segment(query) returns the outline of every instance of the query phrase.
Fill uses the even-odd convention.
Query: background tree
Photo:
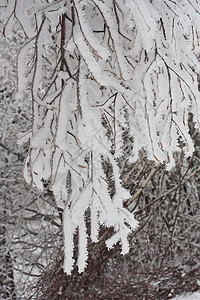
[[[25,289],[31,289],[34,280],[38,278],[60,243],[61,227],[60,221],[50,190],[40,194],[36,189],[32,189],[26,185],[22,173],[25,156],[28,148],[26,143],[23,147],[17,146],[16,139],[16,135],[19,131],[30,128],[32,119],[30,112],[30,101],[23,102],[13,99],[13,95],[17,84],[16,69],[16,62],[17,54],[24,41],[23,33],[20,27],[14,22],[14,30],[10,38],[1,36],[0,41],[1,64],[0,77],[1,81],[0,92],[0,176],[0,192],[1,196],[0,201],[0,299],[22,299],[26,296]]]

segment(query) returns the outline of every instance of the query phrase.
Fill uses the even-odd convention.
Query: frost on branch
[[[71,1],[50,2],[47,6],[38,6],[38,11],[30,5],[28,12],[35,30],[19,53],[18,68],[18,91],[15,97],[31,98],[33,110],[33,122],[29,153],[26,159],[24,174],[26,181],[42,190],[44,182],[49,181],[58,206],[64,210],[63,217],[65,245],[65,258],[64,269],[69,275],[73,267],[73,237],[78,231],[79,239],[79,254],[77,262],[80,273],[84,270],[88,256],[87,249],[88,238],[97,243],[100,226],[112,227],[116,233],[106,242],[108,248],[112,248],[117,242],[121,243],[123,254],[129,251],[128,235],[138,226],[133,214],[124,208],[124,202],[130,198],[129,192],[121,186],[118,162],[123,154],[123,132],[128,128],[134,142],[133,151],[127,159],[133,162],[137,160],[138,152],[141,148],[145,149],[150,160],[166,164],[167,170],[174,166],[173,152],[182,150],[189,157],[194,149],[188,126],[188,114],[192,113],[199,128],[199,94],[198,85],[199,63],[199,7],[195,1],[143,1],[75,0]],[[109,191],[109,185],[103,165],[111,165],[113,193]],[[86,224],[86,213],[89,209],[91,220],[90,236]]]

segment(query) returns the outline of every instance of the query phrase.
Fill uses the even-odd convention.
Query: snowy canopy
[[[39,1],[18,1],[13,15],[20,24],[27,39],[18,56],[18,85],[15,97],[32,101],[33,125],[30,132],[18,134],[18,143],[30,140],[30,148],[25,162],[24,177],[28,183],[42,189],[45,182],[50,182],[50,187],[54,194],[57,206],[63,209],[63,219],[65,246],[65,271],[70,274],[74,264],[73,255],[74,246],[73,239],[78,230],[79,242],[79,254],[77,263],[80,273],[84,270],[88,256],[87,245],[89,237],[94,242],[98,242],[98,233],[101,225],[114,228],[115,234],[107,240],[107,247],[112,248],[117,242],[121,243],[123,255],[129,251],[128,235],[135,229],[138,223],[131,212],[123,206],[130,197],[129,191],[122,187],[118,162],[124,155],[123,141],[124,131],[128,132],[133,148],[127,158],[132,163],[137,160],[139,149],[145,149],[149,160],[165,164],[168,170],[175,166],[174,151],[183,151],[187,157],[192,155],[194,148],[189,132],[188,115],[192,113],[197,129],[199,125],[199,50],[200,6],[198,1],[190,0],[169,1],[129,0],[100,0],[49,1],[46,5]],[[109,165],[115,193],[109,192],[109,183],[103,166],[105,162]],[[90,211],[91,227],[90,234],[86,224],[86,211]],[[5,36],[12,18],[5,15]],[[23,16],[20,9],[22,2],[26,3]]]

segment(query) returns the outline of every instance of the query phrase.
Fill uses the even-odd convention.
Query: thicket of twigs
[[[104,249],[90,264],[88,269],[82,275],[78,275],[75,270],[72,276],[67,276],[62,270],[63,259],[62,255],[47,269],[35,288],[34,295],[28,299],[54,300],[87,299],[124,299],[153,300],[158,299],[162,300],[169,299],[186,292],[194,292],[199,289],[200,271],[200,265],[193,260],[187,261],[180,261],[179,263],[167,264],[159,269],[155,267],[152,269],[148,267],[143,268],[136,261],[134,267],[129,272],[129,276],[125,276],[121,270],[123,260],[115,262],[115,266],[113,270],[113,274],[111,277],[106,267],[106,261],[109,256],[112,260],[115,253],[110,254]]]

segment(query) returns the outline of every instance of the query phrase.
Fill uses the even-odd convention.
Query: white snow
[[[87,258],[87,243],[88,237],[85,216],[87,210],[91,210],[92,240],[98,241],[99,225],[115,228],[115,234],[106,242],[109,249],[120,241],[123,255],[129,251],[128,234],[138,226],[133,214],[123,208],[123,203],[131,197],[121,184],[120,173],[117,161],[123,154],[123,128],[130,128],[129,135],[134,138],[133,152],[133,160],[137,158],[138,152],[141,148],[145,149],[149,160],[166,164],[168,170],[175,165],[174,152],[181,151],[178,143],[180,136],[183,141],[183,150],[187,157],[193,154],[194,148],[189,132],[187,117],[189,112],[193,113],[195,122],[198,123],[200,107],[197,74],[199,74],[199,50],[200,22],[199,15],[189,2],[184,0],[185,8],[179,2],[169,1],[172,9],[163,1],[129,0],[119,1],[75,0],[71,6],[70,1],[49,5],[33,15],[35,1],[28,1],[29,13],[24,20],[24,26],[33,29],[30,21],[35,16],[35,31],[31,40],[25,44],[18,56],[18,90],[17,97],[25,97],[26,92],[31,90],[30,96],[33,102],[33,126],[30,135],[30,147],[26,162],[24,176],[28,182],[42,189],[44,180],[51,179],[51,188],[56,199],[57,206],[64,209],[64,230],[66,254],[64,268],[69,275],[73,267],[73,237],[78,229],[79,237],[78,271],[83,272]],[[115,195],[110,197],[108,179],[101,165],[107,161],[112,167],[112,175]],[[64,19],[63,11],[69,14],[74,13],[74,23]],[[110,129],[109,135],[102,118]]]
[[[179,296],[177,296],[171,300],[199,300],[200,298],[200,290],[199,292],[189,293]]]

